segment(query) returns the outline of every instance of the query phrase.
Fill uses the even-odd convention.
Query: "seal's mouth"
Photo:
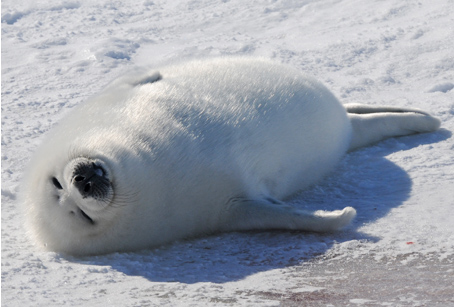
[[[91,224],[94,225],[95,223],[93,219],[89,216],[81,209],[79,208],[80,215],[87,221]]]
[[[84,211],[78,207],[77,206],[77,210],[79,214],[82,218],[88,222],[93,225],[95,224],[95,221]],[[54,186],[57,190],[63,190],[63,187],[59,181],[56,177],[52,177],[52,179],[51,180]],[[72,214],[76,213],[73,211],[71,211]],[[60,198],[58,195],[58,199]]]

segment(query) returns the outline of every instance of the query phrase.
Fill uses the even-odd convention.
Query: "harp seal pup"
[[[29,231],[39,245],[53,251],[75,255],[90,255],[155,247],[172,241],[216,232],[261,229],[282,229],[324,232],[342,228],[355,217],[356,211],[350,207],[331,212],[321,211],[310,212],[297,209],[283,202],[291,195],[317,182],[332,170],[347,151],[391,137],[437,130],[441,122],[426,113],[415,109],[353,105],[343,106],[325,86],[292,68],[262,59],[238,58],[204,59],[163,67],[158,70],[143,70],[114,81],[100,94],[77,107],[54,128],[37,152],[25,177],[23,200],[25,205]]]

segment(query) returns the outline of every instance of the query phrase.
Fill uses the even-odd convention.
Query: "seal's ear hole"
[[[52,182],[56,188],[60,190],[63,189],[63,188],[60,183],[55,176],[54,178],[53,176],[52,181]]]

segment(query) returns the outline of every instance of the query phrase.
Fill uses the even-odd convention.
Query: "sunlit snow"
[[[239,0],[46,1],[3,0],[1,13],[2,29],[2,136],[1,159],[2,167],[1,206],[2,306],[368,306],[454,306],[454,143],[452,137],[454,122],[454,4],[451,0],[428,1],[284,0],[243,1]],[[442,119],[442,128],[435,133],[391,139],[347,155],[335,172],[318,185],[300,194],[291,203],[302,208],[334,210],[350,206],[357,208],[358,215],[352,225],[339,233],[323,234],[279,231],[223,234],[176,243],[158,249],[93,257],[77,258],[37,250],[25,236],[18,197],[21,177],[29,159],[49,129],[75,106],[100,90],[111,80],[134,67],[222,55],[262,56],[291,65],[322,81],[344,102],[421,108]]]

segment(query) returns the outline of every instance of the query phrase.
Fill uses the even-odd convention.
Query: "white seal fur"
[[[314,231],[331,231],[347,225],[357,213],[351,207],[331,212],[322,211],[308,212],[296,209],[281,201],[316,182],[332,170],[347,151],[390,137],[437,130],[440,124],[438,120],[419,110],[357,105],[342,106],[327,87],[291,68],[260,59],[222,58],[194,61],[162,68],[158,71],[146,71],[114,81],[104,92],[76,108],[54,128],[38,151],[25,178],[24,202],[30,231],[38,243],[50,250],[76,255],[97,254],[153,247],[179,239],[217,232],[257,229],[290,229]]]

